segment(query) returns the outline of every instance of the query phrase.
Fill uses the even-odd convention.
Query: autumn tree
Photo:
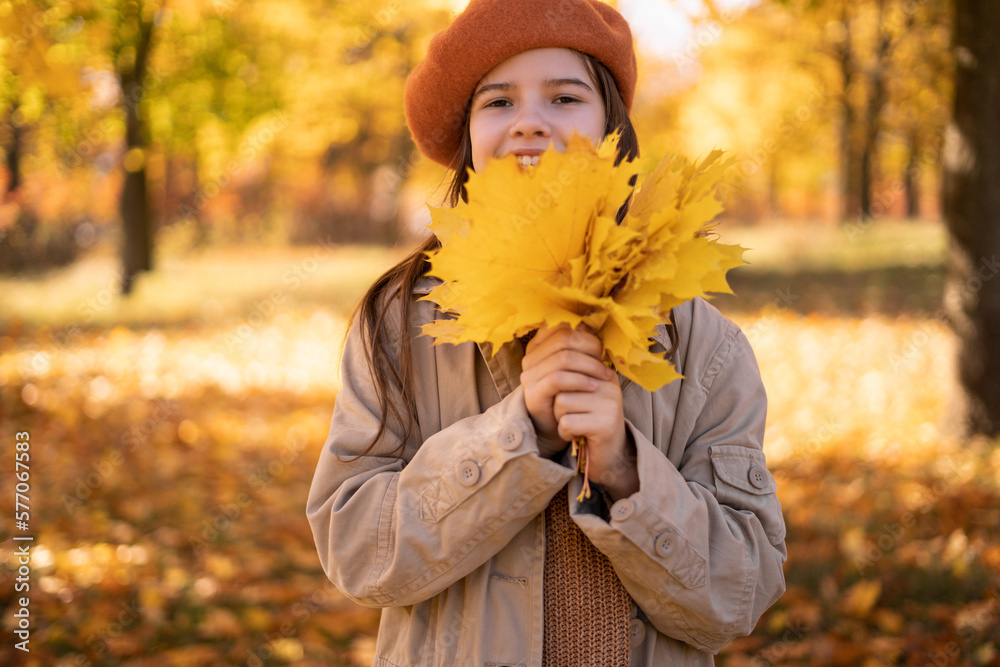
[[[947,0],[925,0],[919,3],[905,0],[780,0],[802,24],[801,39],[808,41],[818,35],[810,46],[816,56],[812,64],[818,81],[827,90],[837,115],[837,168],[841,218],[845,220],[854,216],[879,217],[895,197],[877,193],[880,184],[896,175],[903,185],[909,214],[915,215],[920,177],[938,170],[937,152],[945,115],[942,111],[947,94],[949,71],[943,40],[947,30]],[[886,159],[890,152],[907,154],[903,159]]]
[[[153,40],[154,22],[159,7],[143,0],[127,0],[114,9],[112,22],[115,37],[113,41],[112,52],[116,73],[121,84],[123,109],[125,114],[125,156],[123,165],[125,176],[120,203],[120,211],[123,231],[121,251],[122,267],[121,290],[123,294],[130,294],[136,274],[152,269],[152,213],[148,202],[146,171],[146,156],[149,138],[140,109],[147,79],[148,63]]]
[[[0,194],[0,203],[6,203],[11,220],[0,220],[0,265],[5,270],[20,270],[27,267],[66,263],[75,258],[77,249],[71,224],[49,225],[24,197],[25,169],[29,163],[48,163],[53,154],[69,147],[73,143],[68,138],[79,128],[80,102],[87,87],[81,80],[80,72],[86,51],[79,38],[79,23],[75,22],[67,4],[52,6],[39,0],[0,3],[0,149],[7,174],[5,191]]]
[[[969,432],[993,436],[1000,435],[1000,266],[1000,126],[1000,41],[996,37],[996,26],[1000,25],[1000,4],[992,0],[955,0],[952,48],[956,65],[953,115],[946,137],[942,198],[945,218],[950,232],[946,302],[959,343],[959,373],[964,396],[963,414],[964,426]]]
[[[365,3],[343,3],[335,8],[305,4],[274,34],[295,56],[296,67],[284,81],[284,104],[295,121],[286,134],[281,150],[283,160],[294,163],[299,196],[289,236],[297,243],[332,238],[341,241],[395,243],[402,233],[397,205],[401,188],[421,160],[414,147],[403,115],[403,93],[406,76],[421,59],[430,37],[449,23],[448,11],[431,3],[403,3],[396,0],[376,0]]]
[[[833,203],[841,219],[860,216],[878,217],[906,202],[916,215],[920,187],[936,183],[950,77],[947,54],[947,17],[942,0],[915,3],[902,0],[788,0],[762,4],[715,23],[708,21],[697,27],[688,47],[680,54],[675,77],[646,64],[647,80],[659,78],[681,92],[643,101],[634,113],[646,136],[661,136],[668,125],[676,127],[671,143],[694,155],[719,145],[735,153],[739,162],[728,189],[739,195],[726,201],[730,211],[749,219],[778,215],[827,215]]]
[[[0,50],[0,104],[2,147],[8,172],[7,192],[16,191],[22,181],[21,161],[28,142],[26,137],[32,126],[43,114],[83,91],[79,78],[79,64],[74,61],[74,49],[67,43],[71,29],[66,12],[60,12],[58,8],[48,11],[40,2],[19,2],[0,10],[0,27],[4,34],[3,46]]]
[[[273,190],[281,188],[263,165],[277,133],[292,123],[284,117],[283,89],[296,79],[293,66],[297,50],[284,39],[286,27],[302,9],[302,3],[285,3],[281,9],[283,21],[274,24],[268,3],[220,4],[178,6],[170,19],[162,20],[153,62],[160,85],[149,86],[145,98],[155,169],[149,180],[157,182],[157,207],[165,228],[180,222],[191,225],[194,244],[245,239],[261,232],[261,210],[270,207]],[[300,25],[299,32],[309,33],[309,24]],[[231,199],[232,205],[218,205]]]
[[[71,169],[95,157],[89,151],[83,156],[72,145],[81,143],[80,136],[97,138],[89,143],[108,144],[114,139],[95,129],[104,114],[86,99],[94,92],[81,84],[85,62],[109,60],[121,90],[120,98],[124,117],[125,153],[125,178],[119,205],[123,231],[122,258],[123,262],[122,291],[128,294],[136,273],[151,269],[151,214],[146,192],[145,159],[148,138],[139,109],[143,96],[154,18],[160,7],[143,0],[131,0],[79,5],[29,0],[10,4],[1,11],[0,21],[9,29],[7,66],[2,72],[10,82],[6,96],[8,141],[5,152],[12,190],[22,182],[21,154],[27,144],[25,136],[33,121],[45,116],[49,133],[32,141],[37,156],[58,163],[57,168]]]
[[[923,193],[933,184],[937,184],[944,130],[951,112],[952,63],[948,46],[951,18],[948,3],[944,0],[929,0],[906,6],[907,11],[897,14],[897,19],[906,27],[892,54],[892,71],[904,74],[891,76],[886,81],[886,105],[882,112],[882,122],[894,136],[904,156],[900,162],[902,193],[905,198],[906,217],[915,218],[921,216],[920,203]]]
[[[752,221],[787,215],[819,215],[823,177],[836,162],[832,136],[836,115],[829,92],[835,78],[824,60],[818,65],[811,45],[823,34],[820,26],[802,21],[780,6],[769,5],[721,14],[720,20],[702,19],[683,48],[665,57],[639,53],[646,89],[655,93],[639,100],[633,111],[633,120],[643,144],[653,149],[652,154],[669,148],[690,155],[703,155],[714,148],[724,148],[736,161],[722,185],[728,214]],[[803,211],[803,206],[814,206],[813,210]]]
[[[815,57],[806,59],[805,63],[827,94],[836,117],[836,165],[839,217],[846,221],[856,209],[868,207],[865,193],[869,186],[881,108],[884,103],[885,64],[890,39],[881,26],[886,0],[875,0],[875,4],[845,0],[778,0],[778,4],[788,7],[802,25],[803,37]]]

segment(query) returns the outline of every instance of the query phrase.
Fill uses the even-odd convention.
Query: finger
[[[557,394],[552,403],[553,412],[557,420],[568,414],[587,413],[602,413],[615,414],[619,412],[618,405],[612,397],[600,394],[599,391],[588,392],[572,391],[565,391]]]
[[[557,422],[566,415],[588,413],[606,415],[610,420],[615,421],[624,418],[620,388],[612,383],[600,383],[598,389],[592,392],[562,392],[556,395],[552,404],[552,414]]]
[[[543,325],[537,329],[534,335],[528,343],[526,347],[526,352],[537,347],[546,340],[562,330],[569,330],[569,324],[559,324],[561,325],[551,326]]]
[[[600,434],[610,434],[613,430],[613,424],[609,416],[598,413],[584,412],[567,414],[558,420],[558,434],[561,439],[568,441],[583,437],[593,440],[595,444],[602,439]]]
[[[561,369],[570,370],[586,374],[601,380],[611,380],[614,376],[614,372],[603,364],[600,358],[575,349],[564,347],[541,348],[532,354],[526,355],[522,361],[522,370],[533,370],[537,369],[542,373],[549,372]]]
[[[572,332],[572,330],[567,323],[562,323],[555,326],[550,326],[544,325],[537,330],[534,335],[528,342],[525,348],[526,355],[537,354],[539,349],[544,349],[553,345],[555,341],[563,337]]]
[[[522,383],[532,395],[540,398],[547,404],[553,403],[557,395],[564,392],[593,392],[598,388],[599,382],[591,376],[573,371],[557,369],[537,376],[530,372],[522,373]]]
[[[564,323],[556,327],[540,329],[538,334],[531,340],[526,348],[526,355],[547,355],[563,349],[575,350],[598,359],[603,358],[603,345],[598,337],[585,325],[580,325],[574,330]]]

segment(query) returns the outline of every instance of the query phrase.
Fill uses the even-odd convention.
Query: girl
[[[418,329],[441,315],[423,297],[434,285],[424,253],[438,246],[433,239],[378,280],[364,297],[347,335],[342,362],[343,384],[310,492],[308,514],[324,570],[340,591],[357,603],[383,608],[374,664],[389,666],[418,665],[711,665],[714,654],[733,637],[751,632],[759,616],[783,593],[784,526],[773,480],[761,449],[767,403],[753,354],[739,329],[701,299],[677,307],[650,345],[671,356],[684,378],[652,393],[625,382],[601,363],[601,341],[586,329],[551,328],[493,350],[472,344],[434,346]],[[479,171],[491,160],[514,154],[525,165],[535,164],[545,150],[563,150],[574,130],[596,142],[611,131],[622,131],[618,160],[636,157],[637,144],[628,115],[637,75],[630,30],[618,12],[596,0],[473,0],[450,27],[433,39],[426,58],[407,79],[406,120],[422,153],[456,170],[449,193],[453,204],[463,197],[469,168]],[[591,457],[592,497],[576,501],[582,483],[567,444],[585,436]]]

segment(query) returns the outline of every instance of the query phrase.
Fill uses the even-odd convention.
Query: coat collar
[[[418,280],[414,286],[412,293],[419,296],[426,296],[431,292],[433,288],[444,283],[444,281],[436,277],[425,274]]]
[[[498,393],[502,399],[515,390],[520,385],[520,371],[523,352],[520,342],[515,339],[506,343],[494,352],[492,345],[488,343],[476,343],[479,353],[485,362]],[[416,296],[424,297],[431,293],[434,287],[441,285],[445,281],[425,274],[414,286],[412,293]],[[453,319],[458,316],[453,313],[444,313],[439,310],[435,309],[435,317],[440,318]]]

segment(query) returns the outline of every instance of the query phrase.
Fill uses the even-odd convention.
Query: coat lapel
[[[516,389],[520,384],[521,363],[523,358],[523,351],[520,341],[514,340],[506,343],[499,348],[496,354],[492,354],[492,345],[488,343],[482,344],[479,347],[501,399],[505,397]]]

